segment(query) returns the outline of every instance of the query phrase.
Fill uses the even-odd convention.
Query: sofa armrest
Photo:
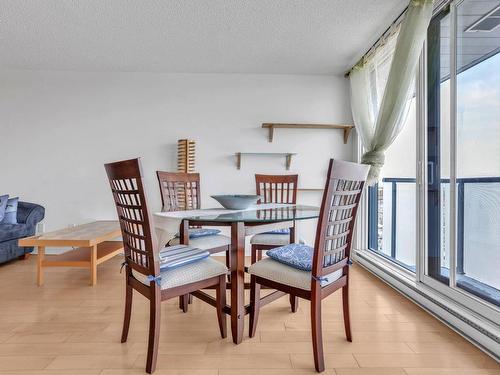
[[[17,219],[18,223],[23,223],[27,224],[31,226],[35,229],[37,223],[41,221],[44,217],[45,211],[44,207],[33,203],[18,201]]]

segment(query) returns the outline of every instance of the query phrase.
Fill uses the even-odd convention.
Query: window
[[[431,20],[416,82],[416,99],[412,100],[404,129],[386,153],[386,161],[379,184],[368,189],[368,249],[357,252],[360,262],[398,288],[404,289],[409,285],[407,292],[410,297],[416,288],[420,294],[427,296],[424,305],[490,351],[495,352],[498,345],[489,339],[498,336],[498,322],[500,318],[500,35],[500,27],[490,27],[484,22],[480,28],[473,26],[483,19],[500,16],[500,0],[457,0],[438,5],[440,10]],[[446,311],[437,302],[444,295],[448,304]],[[397,267],[388,267],[388,263],[394,263]],[[402,268],[415,272],[403,272]]]
[[[381,183],[369,189],[369,249],[377,253],[407,269],[414,272],[416,267],[416,149],[416,99],[415,94],[410,102],[404,128],[386,153],[385,163],[381,176]],[[373,64],[371,78],[372,100],[377,108],[382,99],[389,72],[396,41],[395,34],[373,60]]]
[[[369,189],[369,224],[371,229],[369,233],[369,248],[405,268],[415,272],[416,264],[416,140],[416,98],[414,97],[411,101],[405,127],[386,153],[385,164],[381,174],[381,183]]]

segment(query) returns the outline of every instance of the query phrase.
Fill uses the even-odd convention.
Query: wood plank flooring
[[[119,272],[121,260],[119,256],[100,266],[97,287],[88,287],[88,270],[59,268],[47,269],[45,286],[36,287],[36,255],[27,260],[13,262],[0,266],[0,375],[66,374],[85,375],[131,375],[144,373],[148,323],[148,307],[145,299],[135,294],[129,339],[126,344],[120,344],[124,290],[123,276]],[[327,375],[500,375],[499,364],[422,310],[358,266],[352,266],[351,290],[353,342],[348,344],[344,337],[339,292],[324,301],[323,320]],[[262,309],[256,338],[248,339],[248,316],[246,320],[244,343],[237,346],[219,336],[214,308],[195,299],[187,315],[178,311],[176,299],[162,304],[162,322],[157,375],[295,375],[314,374],[307,301],[300,300],[300,310],[294,314],[290,312],[287,298],[283,298]]]

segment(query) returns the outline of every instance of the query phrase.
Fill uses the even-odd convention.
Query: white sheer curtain
[[[407,11],[398,33],[388,38],[376,52],[360,61],[350,72],[351,100],[351,105],[353,117],[356,128],[366,152],[362,155],[362,163],[371,165],[368,181],[369,186],[375,184],[378,180],[385,158],[385,150],[391,145],[402,129],[408,109],[410,99],[413,94],[413,82],[419,57],[432,14],[433,0],[411,0]]]

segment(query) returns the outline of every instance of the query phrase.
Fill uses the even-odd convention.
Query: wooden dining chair
[[[133,291],[140,293],[150,301],[149,332],[146,372],[150,373],[154,372],[156,366],[160,329],[161,310],[160,305],[162,301],[211,287],[216,289],[216,309],[221,336],[225,338],[227,334],[226,317],[223,309],[226,303],[226,281],[227,267],[209,257],[186,264],[179,267],[161,271],[159,251],[156,240],[152,231],[152,218],[148,209],[146,195],[144,190],[140,159],[131,159],[105,165],[120,224],[124,246],[125,256],[125,272],[126,294],[124,319],[121,342],[126,342],[130,325]],[[161,249],[162,253],[168,253],[168,249]]]
[[[160,190],[163,211],[197,210],[201,208],[200,177],[199,173],[172,172],[160,171],[156,171]],[[189,246],[207,250],[212,254],[221,252],[225,252],[226,256],[226,266],[230,268],[230,251],[231,241],[230,237],[218,234],[212,234],[212,235],[195,238],[189,237]],[[188,312],[188,302],[191,303],[191,297],[184,296],[180,298],[179,306],[184,312]],[[175,237],[169,241],[168,245],[174,245],[180,243],[180,237]],[[192,228],[196,230],[200,228]]]
[[[262,196],[258,203],[274,203],[295,204],[297,199],[297,191],[298,175],[269,175],[255,174],[256,188],[256,194]],[[251,262],[254,263],[262,258],[262,251],[289,244],[295,240],[295,228],[291,227],[288,231],[279,233],[264,233],[253,235],[250,241],[251,245]]]
[[[199,173],[170,172],[156,171],[160,189],[162,204],[162,211],[196,210],[201,208],[200,179]],[[226,252],[226,257],[229,258],[231,239],[227,236],[217,234],[206,236],[210,238],[201,237],[191,239],[190,244],[191,246],[209,250],[212,253]],[[180,241],[177,236],[168,243],[171,244],[176,244]]]
[[[298,175],[271,175],[255,174],[256,188],[256,194],[262,196],[258,203],[274,203],[295,204],[297,200],[297,193]],[[251,263],[261,260],[263,251],[286,245],[295,242],[295,227],[293,226],[285,231],[269,232],[257,234],[251,237],[250,241],[251,247]],[[298,308],[298,299],[294,296],[290,294],[290,304],[292,312],[296,312]]]
[[[260,300],[260,291],[261,285],[278,290],[273,293],[288,293],[311,301],[311,316],[312,338],[315,367],[318,372],[325,371],[321,322],[321,300],[342,287],[343,309],[345,332],[348,341],[352,341],[349,311],[349,266],[355,220],[358,206],[369,169],[367,165],[356,164],[332,159],[329,165],[325,190],[323,195],[314,248],[299,244],[293,244],[283,251],[277,249],[268,251],[268,257],[251,265],[248,270],[251,275],[250,310],[250,337],[255,336],[260,307],[276,299],[268,296]]]

